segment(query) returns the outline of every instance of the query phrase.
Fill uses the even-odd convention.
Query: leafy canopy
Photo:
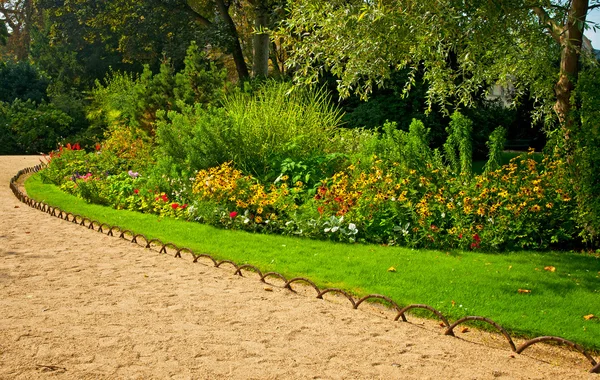
[[[406,92],[413,84],[416,73],[421,70],[429,87],[427,98],[429,108],[436,103],[444,109],[457,105],[470,106],[494,84],[514,86],[514,100],[518,101],[520,97],[531,94],[540,110],[549,111],[554,97],[553,87],[559,72],[560,46],[549,31],[549,27],[534,10],[538,6],[550,20],[564,19],[569,11],[567,2],[508,0],[495,1],[479,0],[469,2],[453,0],[431,1],[415,1],[384,0],[376,1],[350,0],[317,1],[313,0],[292,0],[289,7],[290,16],[279,31],[292,51],[287,65],[296,69],[296,81],[305,84],[313,84],[324,71],[329,71],[338,77],[338,90],[343,97],[355,92],[366,99],[375,86],[382,86],[394,70],[409,68],[411,73],[405,87]]]

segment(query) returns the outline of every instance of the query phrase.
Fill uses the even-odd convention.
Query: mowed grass
[[[598,318],[584,319],[591,314],[600,317],[600,255],[563,252],[516,252],[497,254],[462,251],[446,252],[355,244],[344,244],[288,237],[218,229],[205,225],[89,204],[80,199],[62,192],[55,186],[42,183],[37,174],[26,180],[26,188],[30,197],[73,213],[77,213],[102,222],[118,226],[191,249],[196,253],[207,253],[217,258],[255,265],[263,271],[277,271],[289,278],[300,276],[309,278],[322,287],[340,287],[360,297],[372,293],[387,295],[402,306],[413,303],[425,303],[439,309],[453,321],[466,315],[479,315],[493,319],[514,335],[528,337],[552,335],[575,341],[592,350],[600,351],[600,322]],[[544,267],[554,267],[555,271],[545,270]],[[519,289],[532,291],[523,294]],[[392,267],[396,268],[395,272],[387,270]]]

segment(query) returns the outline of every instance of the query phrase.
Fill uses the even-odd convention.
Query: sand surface
[[[354,311],[347,301],[324,300],[263,284],[254,278],[234,276],[232,268],[217,268],[158,253],[53,217],[20,203],[8,188],[9,180],[19,169],[37,164],[38,157],[0,157],[0,337],[0,379],[70,378],[209,379],[368,379],[372,378],[439,379],[520,379],[600,379],[600,375],[587,373],[592,366],[582,355],[554,346],[536,345],[521,355],[512,353],[501,336],[473,331],[457,334],[457,338],[445,336],[436,322],[409,318],[410,323],[394,322],[395,313],[371,307]]]

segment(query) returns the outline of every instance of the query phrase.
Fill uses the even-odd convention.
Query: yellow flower
[[[455,207],[453,203],[452,202],[448,202],[450,203],[446,203],[448,204],[446,205],[449,210],[451,210],[455,209]]]
[[[529,209],[533,212],[539,212],[541,210],[540,206],[536,204],[537,205],[534,205]]]
[[[257,210],[257,214],[262,214],[263,210],[262,206],[261,208],[260,206]]]
[[[546,204],[546,208],[551,209],[553,207],[553,203],[550,202]]]
[[[281,177],[282,182],[283,181],[287,181],[289,178],[289,176],[287,175],[285,175]]]
[[[565,202],[567,202],[571,200],[571,199],[568,194],[563,194],[562,199]]]
[[[485,214],[485,211],[483,207],[479,207],[477,211],[477,215],[482,216],[486,215]]]
[[[255,219],[255,223],[259,224],[262,223],[262,218],[260,216],[256,216]]]

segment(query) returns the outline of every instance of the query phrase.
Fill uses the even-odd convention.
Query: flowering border
[[[286,283],[281,287],[293,291],[291,284],[297,282],[303,282],[316,290],[318,299],[323,299],[323,295],[330,293],[338,293],[345,297],[351,302],[353,309],[357,309],[364,302],[370,299],[379,299],[386,302],[398,311],[394,321],[402,320],[407,321],[405,313],[410,309],[419,308],[431,311],[441,320],[441,325],[446,327],[444,335],[455,336],[453,330],[459,325],[468,321],[477,321],[484,322],[493,326],[504,335],[512,351],[519,354],[532,345],[542,342],[551,341],[566,345],[580,352],[593,366],[588,373],[600,373],[600,364],[583,347],[576,343],[557,336],[541,336],[527,341],[517,348],[511,337],[504,328],[489,318],[478,316],[470,316],[464,317],[450,324],[448,319],[438,310],[428,305],[420,304],[411,304],[401,308],[397,303],[387,296],[378,294],[369,294],[357,300],[344,290],[336,288],[320,289],[312,280],[302,277],[289,279],[277,272],[268,272],[263,274],[259,268],[248,264],[239,265],[229,260],[218,261],[208,254],[198,254],[188,248],[178,246],[169,242],[165,243],[158,239],[148,239],[145,235],[90,219],[84,216],[67,212],[42,202],[36,201],[23,193],[16,184],[21,176],[38,172],[46,165],[40,164],[20,170],[10,181],[10,187],[16,197],[25,204],[48,214],[108,235],[118,237],[149,249],[158,249],[160,254],[174,253],[174,258],[182,258],[182,253],[191,254],[194,263],[203,258],[210,260],[216,268],[226,264],[235,267],[235,275],[243,276],[243,270],[256,272],[260,277],[261,282],[274,286],[276,285],[266,281],[267,277],[276,277]]]

